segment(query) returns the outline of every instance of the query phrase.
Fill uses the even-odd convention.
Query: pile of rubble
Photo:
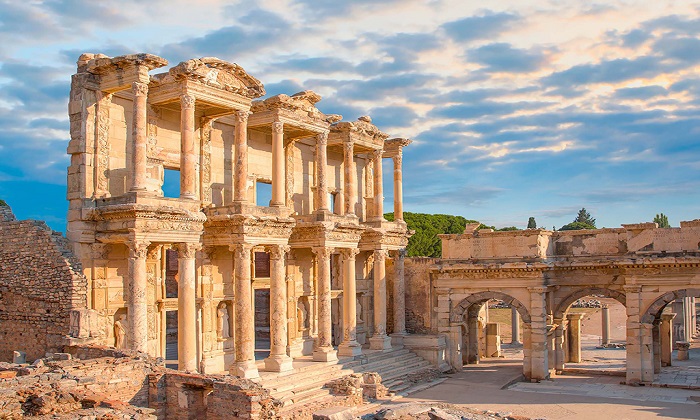
[[[530,418],[519,416],[515,416],[510,413],[503,413],[465,408],[458,407],[450,404],[442,403],[413,402],[400,404],[384,408],[374,413],[366,414],[361,417],[364,420],[383,420],[387,419],[416,420],[491,420],[497,419],[504,420],[527,420]]]
[[[574,302],[571,306],[571,307],[576,308],[601,308],[602,304],[600,300],[596,299],[587,299],[589,300],[582,299],[578,299],[578,300]]]

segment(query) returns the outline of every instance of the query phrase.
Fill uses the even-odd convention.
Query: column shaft
[[[285,205],[285,160],[284,145],[283,122],[274,122],[272,125],[272,199],[269,206],[277,207],[281,207]]]
[[[606,304],[602,309],[602,345],[607,346],[610,342],[610,328],[609,309]]]
[[[343,142],[344,150],[344,184],[345,192],[344,190],[345,213],[354,215],[357,201],[357,175],[354,160],[354,142]]]
[[[402,177],[402,153],[400,150],[397,155],[393,157],[394,169],[394,220],[403,220],[403,200]]]
[[[127,334],[128,346],[134,350],[146,353],[148,351],[147,344],[148,339],[147,335],[148,331],[147,304],[147,273],[146,262],[147,248],[150,243],[145,241],[131,241],[127,243],[130,252],[128,262],[129,279],[128,288],[127,317]]]
[[[247,111],[236,111],[235,141],[235,167],[234,190],[234,202],[245,203],[248,201],[247,192],[248,170],[248,160],[247,127],[248,117],[250,113]]]
[[[395,270],[393,288],[393,333],[397,335],[406,335],[405,290],[404,265],[406,252],[405,248],[400,250],[394,251],[394,268]]]
[[[661,362],[662,366],[672,366],[672,361],[673,342],[672,337],[672,321],[676,314],[672,313],[661,315],[660,334],[659,340],[660,344]]]
[[[554,333],[554,359],[555,369],[558,373],[564,369],[565,358],[564,343],[564,327],[562,319],[556,319],[554,322],[556,323],[556,327]]]
[[[253,299],[251,275],[251,256],[252,244],[238,244],[230,247],[234,252],[235,278],[235,313],[236,361],[231,370],[232,374],[246,378],[255,378],[259,376],[254,353],[255,341]]]
[[[270,353],[269,357],[265,359],[265,369],[272,371],[279,372],[292,370],[292,360],[287,354],[287,346],[288,342],[287,331],[287,297],[285,267],[285,255],[289,250],[288,246],[275,245],[267,248],[270,255],[271,270],[270,275]]]
[[[373,178],[374,194],[374,198],[375,216],[376,220],[383,220],[383,185],[382,160],[383,150],[375,150],[373,158],[374,174]]]
[[[567,361],[573,363],[581,363],[581,320],[584,314],[567,314],[568,324],[568,334],[569,356]]]
[[[178,366],[179,370],[192,372],[197,372],[197,330],[196,323],[197,319],[196,302],[195,277],[195,259],[196,251],[199,247],[199,244],[182,243],[177,246],[178,254],[178,267],[179,271],[178,292]]]
[[[374,308],[374,333],[370,340],[370,348],[376,350],[385,350],[391,348],[391,339],[387,336],[386,331],[387,311],[386,313],[387,301],[386,274],[386,264],[387,250],[378,250],[374,252],[374,276],[373,280]]]
[[[329,211],[328,196],[328,188],[326,175],[327,167],[327,145],[328,133],[324,132],[317,135],[316,150],[316,167],[317,189],[317,194],[318,202],[316,206],[316,211]]]
[[[147,102],[148,84],[140,82],[134,82],[132,85],[132,91],[134,95],[133,108],[132,133],[132,148],[133,176],[130,191],[146,191],[146,186],[147,174],[146,170],[147,160]]]
[[[333,252],[333,248],[325,247],[312,248],[317,257],[317,282],[318,304],[318,337],[317,346],[313,354],[313,360],[318,361],[332,361],[337,360],[337,355],[332,346],[332,330],[331,307],[331,256]]]
[[[512,335],[511,344],[520,344],[520,315],[515,307],[511,307],[511,327]]]
[[[180,172],[180,198],[195,199],[196,195],[195,137],[195,97],[190,95],[181,95],[181,117],[180,121],[181,139]]]
[[[531,379],[541,380],[548,378],[549,374],[547,339],[546,294],[546,287],[541,286],[529,288],[531,295],[531,319],[530,342]]]
[[[357,333],[356,294],[355,257],[360,251],[356,249],[342,249],[343,261],[343,300],[344,314],[343,312],[344,337],[343,341],[339,347],[338,352],[339,356],[346,356],[353,357],[361,354],[361,347],[357,340]]]

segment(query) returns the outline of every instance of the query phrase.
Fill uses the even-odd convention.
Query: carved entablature
[[[316,108],[315,104],[320,101],[321,96],[311,91],[303,91],[290,96],[285,94],[276,95],[267,99],[253,102],[251,109],[253,114],[249,120],[248,126],[259,131],[269,132],[270,125],[276,123],[284,123],[284,138],[288,140],[299,138],[310,137],[318,133],[328,131],[330,125],[342,119],[341,115],[326,115]]]
[[[168,64],[166,59],[151,54],[139,53],[113,57],[114,58],[101,54],[83,54],[78,61],[78,72],[86,72],[96,76],[94,80],[96,86],[88,86],[96,90],[100,90],[106,92],[111,93],[130,88],[134,82],[148,83],[149,79],[148,72],[156,68],[162,67]]]
[[[359,241],[365,228],[357,225],[332,222],[313,222],[311,223],[300,223],[295,226],[289,241],[290,245],[294,247],[312,247],[316,246],[321,247],[356,248]]]
[[[339,145],[345,142],[354,142],[360,149],[371,150],[383,149],[386,141],[390,135],[383,132],[373,125],[369,116],[361,116],[357,121],[351,122],[340,121],[332,125],[329,137],[329,145]]]
[[[448,268],[446,269],[438,269],[434,270],[436,276],[441,279],[467,279],[471,280],[502,279],[542,279],[544,270],[536,268],[510,269],[458,269]]]
[[[204,226],[203,242],[207,245],[228,245],[232,243],[267,244],[273,244],[286,245],[295,223],[293,218],[279,217],[256,217],[248,215],[233,214],[231,215],[222,215],[210,216]]]
[[[389,158],[400,157],[402,153],[402,149],[412,143],[413,141],[409,139],[403,138],[392,138],[384,142],[384,152],[383,156]]]
[[[383,224],[391,227],[389,228],[375,228],[367,229],[363,234],[359,245],[362,250],[372,250],[380,248],[385,248],[393,250],[401,249],[406,247],[408,243],[408,239],[416,232],[414,231],[408,230],[401,226],[390,222]]]

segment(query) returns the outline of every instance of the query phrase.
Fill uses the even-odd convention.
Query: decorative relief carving
[[[383,263],[388,256],[388,251],[383,249],[379,250],[376,250],[373,252],[374,256],[376,262],[380,264]]]
[[[132,92],[133,92],[135,96],[146,96],[148,93],[148,84],[140,82],[133,82],[132,85]]]
[[[186,94],[184,94],[180,96],[181,102],[181,108],[184,109],[190,109],[194,107],[195,105],[195,101],[196,101],[194,96]]]
[[[252,114],[248,111],[239,110],[235,112],[237,125],[238,124],[245,124],[247,125],[249,115],[251,115]]]
[[[295,171],[294,162],[294,151],[295,149],[294,142],[290,142],[285,149],[285,157],[286,161],[285,170],[286,171],[285,178],[285,207],[293,207],[294,183],[294,169]]]
[[[328,141],[328,131],[323,131],[325,132],[318,133],[316,137],[318,143],[323,146],[326,146]]]
[[[95,260],[105,260],[109,258],[109,254],[111,251],[111,247],[109,244],[97,243],[93,243],[92,246],[92,258]]]
[[[273,133],[279,134],[283,134],[283,131],[284,125],[282,122],[276,121],[272,123],[272,129]]]
[[[109,134],[110,123],[109,110],[112,98],[112,94],[103,94],[97,104],[97,116],[95,148],[96,148],[96,177],[95,196],[101,198],[110,196],[108,184],[109,158],[110,153]]]
[[[354,260],[357,255],[359,254],[360,250],[355,248],[344,248],[339,251],[345,260]]]
[[[334,248],[330,247],[314,247],[313,246],[312,251],[316,256],[318,258],[321,260],[328,260],[334,252]]]
[[[213,120],[210,118],[202,118],[200,131],[201,135],[200,171],[200,175],[201,185],[200,190],[202,194],[201,199],[204,205],[209,205],[212,201],[211,176],[211,140],[212,124]]]
[[[151,243],[147,241],[135,240],[137,241],[129,241],[125,244],[128,245],[130,258],[142,259],[146,259],[148,247]]]
[[[194,259],[198,250],[201,249],[201,244],[197,243],[177,243],[178,256],[179,258],[190,259]]]
[[[291,247],[284,245],[271,245],[265,247],[266,252],[270,253],[270,259],[278,260],[283,258],[289,251]]]

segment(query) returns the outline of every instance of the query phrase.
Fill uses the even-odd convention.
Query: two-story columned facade
[[[391,347],[390,334],[398,338],[404,333],[403,260],[409,233],[402,219],[401,157],[409,139],[390,139],[365,117],[346,123],[337,115],[325,115],[314,106],[322,98],[310,91],[255,100],[265,94],[263,84],[236,65],[212,57],[185,61],[160,74],[149,75],[150,71],[167,65],[167,60],[145,53],[112,58],[88,53],[79,58],[77,72],[73,77],[69,107],[71,134],[68,176],[68,236],[89,280],[89,307],[98,312],[104,345],[118,345],[165,357],[176,353],[180,369],[207,373],[227,371],[245,377],[257,377],[256,344],[270,342],[264,364],[266,371],[289,371],[293,357],[308,355],[321,362],[358,354],[363,344],[379,350]],[[395,221],[389,223],[383,216],[383,159],[393,159]],[[267,202],[256,202],[269,190]],[[387,299],[391,300],[392,313],[387,313]]]

